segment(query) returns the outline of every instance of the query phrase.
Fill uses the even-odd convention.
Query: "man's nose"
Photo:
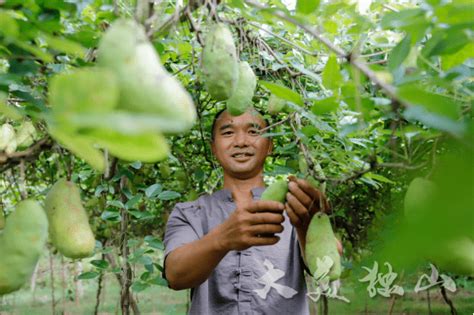
[[[236,134],[235,141],[235,145],[239,147],[243,147],[248,146],[248,138],[246,133],[244,132],[239,132]]]

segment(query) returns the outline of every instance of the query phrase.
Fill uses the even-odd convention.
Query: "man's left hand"
[[[316,212],[321,211],[325,212],[329,211],[329,204],[326,197],[321,191],[314,187],[307,181],[303,179],[299,179],[293,176],[290,176],[288,186],[289,190],[286,196],[286,201],[285,208],[292,225],[297,229],[299,236],[305,236],[307,229],[312,218]]]

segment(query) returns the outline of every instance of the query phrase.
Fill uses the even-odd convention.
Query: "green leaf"
[[[437,94],[435,94],[425,91],[425,90],[413,85],[406,85],[399,88],[397,94],[401,99],[411,104],[416,106],[420,106],[424,107],[427,111],[441,115],[454,120],[458,118],[459,114],[459,104],[449,97]]]
[[[125,208],[124,204],[119,200],[109,200],[111,201],[107,201],[107,205],[115,207],[120,209]]]
[[[435,9],[435,14],[438,18],[440,23],[444,23],[453,25],[460,24],[465,24],[471,27],[474,23],[473,16],[474,9],[474,5],[471,0],[466,3],[449,3],[442,6],[437,6]]]
[[[104,211],[101,215],[101,219],[105,221],[118,222],[120,221],[120,217],[121,218],[119,213],[115,211]]]
[[[168,282],[163,278],[159,276],[148,281],[148,283],[155,285],[164,286],[164,287],[168,287]]]
[[[61,74],[55,76],[50,80],[49,100],[55,117],[61,122],[69,123],[69,115],[81,113],[108,113],[118,105],[119,91],[115,76],[107,70],[95,68],[84,68],[74,72]]]
[[[94,140],[94,142],[109,150],[111,154],[121,159],[128,161],[135,161],[137,160],[150,163],[159,161],[166,158],[168,155],[168,145],[164,136],[158,133],[133,134],[133,135],[124,134],[108,129],[94,129],[87,132],[87,136]]]
[[[126,209],[130,209],[135,207],[141,200],[142,195],[140,194],[138,194],[126,202],[125,207]]]
[[[54,37],[47,34],[42,34],[41,36],[51,48],[72,56],[84,59],[86,54],[86,49],[81,45],[73,41],[64,38]]]
[[[60,144],[85,161],[98,171],[102,173],[105,169],[105,160],[102,152],[97,149],[93,148],[93,143],[90,138],[84,137],[61,129],[53,126],[50,124],[48,127],[49,134]]]
[[[413,24],[417,19],[417,18],[421,17],[425,14],[424,10],[417,8],[413,9],[408,9],[402,10],[398,12],[390,12],[384,15],[381,22],[381,28],[398,28],[409,25]]]
[[[324,99],[318,100],[313,102],[313,106],[311,107],[311,111],[316,115],[321,115],[332,112],[336,111],[339,107],[339,103],[336,98],[336,97],[332,96]]]
[[[442,68],[445,72],[446,71],[452,68],[461,64],[469,58],[474,58],[474,43],[472,42],[464,46],[464,48],[453,54],[442,56],[441,63]]]
[[[285,86],[266,81],[259,81],[260,84],[269,90],[270,90],[271,93],[280,98],[294,103],[300,106],[304,106],[304,102],[302,97],[296,92],[292,90]]]
[[[9,37],[10,38],[15,38],[19,36],[19,28],[17,23],[15,19],[7,12],[2,10],[1,12],[0,10],[0,34],[3,34],[4,38],[5,36],[8,42]]]
[[[14,42],[16,46],[17,46],[43,60],[44,62],[49,63],[53,62],[54,60],[53,56],[44,50],[26,42],[15,40]]]
[[[163,191],[158,195],[158,199],[163,200],[172,200],[181,197],[181,194],[177,192],[173,191]]]
[[[324,86],[328,89],[334,90],[335,89],[339,87],[343,84],[343,78],[340,72],[340,68],[335,54],[331,54],[324,68],[322,75],[322,81]]]
[[[391,72],[393,72],[401,65],[408,55],[410,51],[410,47],[411,39],[409,34],[407,34],[394,48],[391,52],[389,57],[388,60],[388,67]]]
[[[7,104],[7,95],[4,91],[0,91],[0,114],[4,115],[8,118],[14,120],[19,120],[23,118],[23,115],[14,107]]]
[[[312,13],[319,7],[320,1],[318,0],[297,0],[296,7],[296,9],[297,13],[308,14]]]
[[[162,188],[161,184],[156,183],[148,187],[145,191],[145,193],[146,197],[151,198],[155,197],[157,195],[162,192]]]
[[[93,279],[99,276],[99,274],[100,273],[91,271],[92,272],[86,272],[79,275],[77,279],[80,280]]]
[[[136,293],[141,292],[149,287],[149,284],[139,281],[135,282],[134,282],[131,287],[132,291]]]
[[[164,132],[175,133],[182,132],[189,129],[189,124],[179,121],[156,115],[134,113],[116,110],[114,112],[101,114],[89,114],[77,113],[71,116],[69,120],[73,125],[83,128],[101,128],[113,130],[125,134],[140,134],[146,132]]]
[[[392,181],[385,177],[381,175],[372,173],[373,172],[369,172],[365,174],[364,173],[364,177],[375,180],[379,182],[381,182],[390,184],[394,184],[396,183]]]
[[[90,263],[94,266],[100,269],[107,269],[109,267],[109,263],[107,261],[103,260],[92,260]]]
[[[164,249],[164,246],[161,240],[153,236],[147,235],[144,239],[150,247],[157,249],[161,249],[160,250]]]

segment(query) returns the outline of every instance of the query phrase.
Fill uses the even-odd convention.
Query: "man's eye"
[[[259,130],[255,129],[251,129],[250,131],[249,129],[249,133],[253,135],[258,135],[260,133]]]
[[[221,134],[223,135],[230,135],[234,132],[230,131],[226,131]]]

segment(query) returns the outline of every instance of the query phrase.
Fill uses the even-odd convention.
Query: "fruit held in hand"
[[[205,45],[202,52],[201,66],[205,85],[208,92],[216,100],[221,101],[229,99],[235,91],[239,77],[239,71],[238,60],[236,54],[236,48],[233,39],[232,34],[225,24],[219,23],[212,26],[205,39]]]
[[[256,77],[253,71],[247,62],[239,62],[239,77],[238,82],[236,88],[234,92],[227,102],[227,109],[232,116],[238,116],[244,113],[248,108],[252,106],[252,98],[253,98],[256,86]]]
[[[92,255],[95,247],[95,239],[89,224],[87,213],[83,207],[80,196],[80,190],[74,183],[61,178],[53,186],[47,195],[45,202],[45,207],[49,222],[49,231],[51,240],[54,246],[65,256],[71,258],[84,258]]]
[[[261,200],[270,200],[277,201],[283,203],[284,203],[286,199],[286,195],[288,191],[288,184],[286,180],[278,180],[272,184],[268,187],[266,189],[262,194],[261,196]]]
[[[17,205],[15,211],[9,216],[4,230],[0,235],[0,295],[6,294],[17,290],[30,278],[47,241],[48,225],[48,221],[45,213],[42,207],[36,201],[30,200],[24,200]]]
[[[340,256],[337,249],[337,242],[328,216],[323,213],[316,213],[312,219],[308,228],[306,239],[305,252],[306,261],[309,269],[313,276],[317,279],[321,278],[327,270],[330,281],[331,280],[335,280],[339,278],[341,274],[341,267]],[[327,263],[328,261],[332,263],[329,270],[323,264]]]

